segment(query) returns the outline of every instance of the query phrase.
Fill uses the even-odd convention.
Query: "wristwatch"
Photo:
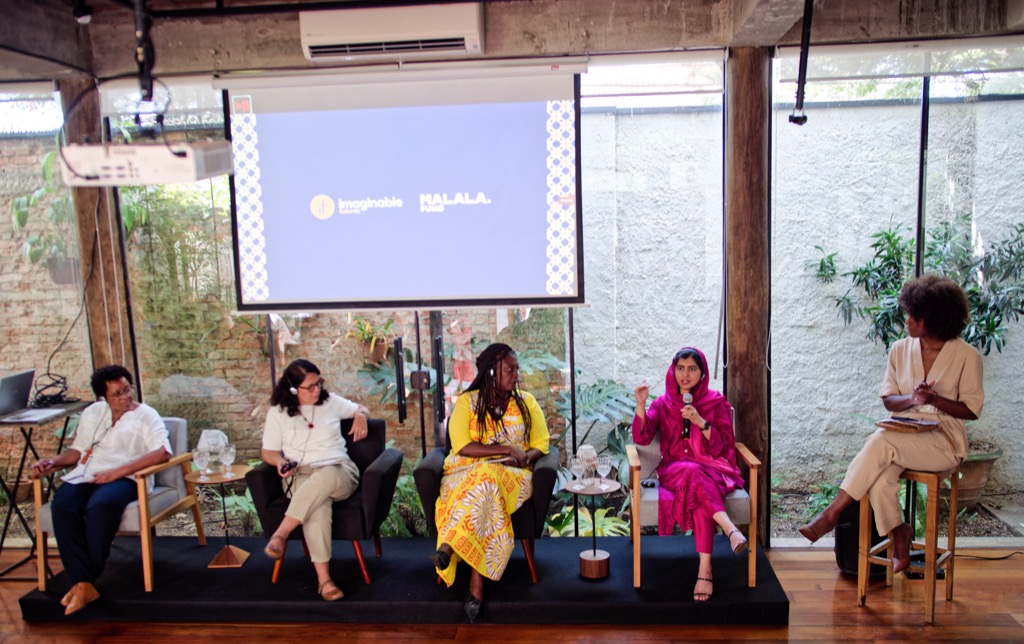
[[[702,428],[703,432],[704,431],[710,430],[711,426],[711,425],[710,421],[705,420],[705,422]]]

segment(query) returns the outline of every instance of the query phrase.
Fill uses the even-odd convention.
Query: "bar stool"
[[[936,576],[937,570],[945,568],[946,601],[952,601],[953,592],[958,482],[960,467],[944,472],[905,470],[900,478],[926,485],[927,493],[925,542],[912,541],[911,550],[924,549],[924,565],[912,563],[909,569],[924,573],[925,623],[932,624],[934,619]],[[870,562],[887,566],[886,585],[891,586],[893,582],[893,572],[891,560],[893,548],[891,538],[887,537],[872,547],[870,541],[871,506],[867,494],[860,501],[859,552],[858,571],[858,606],[865,606],[868,581],[868,569]],[[938,517],[939,483],[947,477],[950,482],[950,507],[947,543],[945,548],[938,547]],[[878,554],[885,550],[885,557]]]

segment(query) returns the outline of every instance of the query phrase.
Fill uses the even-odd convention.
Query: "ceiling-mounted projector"
[[[113,186],[188,183],[232,172],[232,158],[230,141],[209,141],[209,142],[133,144],[74,144],[62,147],[61,172],[65,184],[73,186]]]

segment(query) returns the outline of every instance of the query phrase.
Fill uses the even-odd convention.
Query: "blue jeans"
[[[71,583],[86,582],[93,584],[101,573],[109,554],[112,542],[120,523],[123,511],[128,504],[138,499],[137,484],[133,479],[124,478],[105,484],[82,483],[76,484],[64,483],[57,490],[50,508],[61,560]]]

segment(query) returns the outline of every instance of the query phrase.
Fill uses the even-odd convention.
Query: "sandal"
[[[268,543],[264,548],[264,552],[270,559],[279,560],[283,558],[286,544],[284,537],[277,535],[272,535]]]
[[[747,540],[744,536],[738,529],[735,529],[730,532],[728,536],[731,548],[735,555],[739,555],[743,553],[747,550],[748,544]],[[733,535],[738,535],[738,539],[734,541]]]
[[[705,603],[712,597],[712,591],[706,592],[697,592],[697,585],[695,585],[693,596],[694,601],[697,603]],[[712,578],[697,577],[698,584],[701,582],[705,582],[712,585]]]
[[[325,601],[336,601],[341,599],[345,596],[339,587],[330,579],[328,579],[320,584],[319,584],[317,592]]]

